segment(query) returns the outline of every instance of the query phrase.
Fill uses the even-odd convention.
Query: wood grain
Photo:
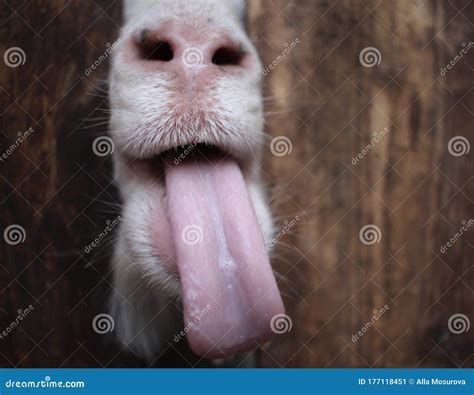
[[[472,366],[472,331],[456,336],[448,330],[448,318],[455,313],[463,313],[472,319],[472,258],[473,232],[467,233],[442,255],[439,248],[458,231],[462,221],[473,218],[472,152],[463,157],[453,157],[447,150],[449,140],[456,135],[472,139],[472,53],[468,55],[443,77],[439,70],[454,57],[472,30],[473,6],[468,2],[435,2],[343,1],[250,1],[250,31],[262,56],[264,67],[272,63],[288,44],[297,39],[301,42],[271,71],[266,81],[268,131],[272,137],[287,136],[292,142],[292,153],[283,157],[268,155],[265,168],[267,181],[273,186],[272,198],[278,203],[279,218],[289,220],[298,214],[302,219],[280,253],[284,259],[275,266],[286,278],[282,285],[293,327],[291,332],[276,339],[260,356],[263,366],[380,366]],[[381,231],[381,242],[365,246],[359,239],[359,229],[368,224],[376,225]],[[380,64],[370,68],[361,66],[358,55],[365,47],[376,47],[381,55]],[[390,308],[362,337],[353,342],[352,337],[373,318],[373,311],[386,305]],[[389,132],[354,165],[352,160],[373,140],[373,133],[382,131],[386,126]]]
[[[296,367],[405,366],[472,366],[473,330],[455,336],[448,328],[448,319],[459,312],[474,320],[472,300],[473,276],[472,264],[473,230],[469,230],[444,253],[439,250],[461,227],[461,221],[474,218],[473,152],[456,158],[447,150],[451,138],[462,135],[472,143],[473,97],[471,51],[443,76],[439,70],[453,59],[472,35],[474,8],[470,1],[312,1],[248,0],[248,29],[261,55],[263,68],[273,63],[288,44],[299,41],[265,77],[267,131],[271,137],[286,136],[293,146],[290,154],[276,157],[267,146],[263,171],[277,219],[277,232],[298,216],[297,224],[280,240],[273,260],[292,325],[291,332],[278,336],[259,352],[259,365]],[[85,71],[116,39],[121,21],[121,2],[117,1],[55,1],[7,2],[0,9],[1,54],[11,47],[23,48],[27,61],[16,69],[0,63],[0,94],[2,99],[0,145],[1,154],[17,141],[19,132],[34,131],[0,163],[0,231],[15,223],[25,228],[26,241],[16,246],[0,242],[0,329],[5,328],[31,303],[35,308],[0,343],[0,366],[147,366],[143,361],[92,330],[92,318],[103,312],[110,285],[107,245],[90,255],[83,250],[118,214],[119,198],[110,178],[110,159],[92,154],[93,139],[106,134],[108,102],[105,84],[109,62],[102,63],[88,76]],[[155,366],[188,366],[198,362],[183,345],[176,353],[169,353],[154,361]],[[379,65],[363,68],[358,55],[365,47],[377,47],[382,57]],[[364,245],[359,238],[360,228],[370,224],[379,227],[382,239],[373,245]],[[386,304],[390,309],[355,343],[351,338]],[[354,165],[352,161],[385,126],[390,131]]]

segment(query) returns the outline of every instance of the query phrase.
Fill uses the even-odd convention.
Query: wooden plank
[[[472,255],[473,235],[467,232],[445,255],[438,250],[461,227],[461,221],[473,218],[472,154],[456,158],[448,153],[448,142],[454,136],[472,137],[472,53],[444,76],[439,71],[461,48],[461,41],[468,41],[474,7],[468,2],[315,1],[295,2],[250,0],[250,30],[261,54],[264,67],[277,63],[267,76],[265,86],[269,116],[267,131],[272,137],[285,136],[292,142],[292,153],[279,158],[268,152],[265,171],[281,223],[298,215],[302,218],[278,253],[285,261],[276,260],[276,269],[287,279],[281,282],[293,327],[292,331],[275,339],[261,354],[261,364],[267,366],[472,366],[472,332],[455,335],[448,330],[448,318],[457,312],[472,317]],[[375,225],[380,231],[381,241],[370,246],[361,243],[358,231],[365,225]],[[375,47],[380,53],[380,64],[364,68],[358,56],[365,47]],[[352,342],[352,337],[385,305],[389,308],[361,338]],[[277,58],[296,38],[300,41],[280,62]],[[373,132],[383,135],[365,154],[362,150],[374,140]],[[360,152],[364,158],[352,160]]]
[[[107,336],[96,335],[91,328],[92,317],[105,310],[105,295],[109,287],[106,276],[109,270],[107,259],[101,259],[86,267],[90,258],[82,250],[105,226],[106,219],[113,218],[113,213],[105,212],[106,206],[93,200],[116,201],[117,195],[109,185],[110,161],[94,155],[90,146],[95,137],[106,133],[107,124],[93,118],[108,116],[95,108],[107,108],[107,98],[97,97],[97,80],[107,78],[108,62],[101,63],[89,77],[84,72],[106,49],[106,42],[112,43],[116,37],[122,9],[119,1],[88,2],[87,6],[78,1],[47,1],[32,5],[25,2],[11,2],[1,7],[2,35],[2,55],[9,47],[21,47],[26,57],[24,65],[14,68],[1,64],[0,73],[2,99],[1,152],[16,141],[18,131],[26,132],[31,126],[33,131],[1,165],[1,228],[11,224],[22,225],[26,234],[25,243],[14,246],[0,243],[1,268],[0,273],[1,304],[0,327],[5,328],[17,317],[17,310],[32,304],[35,308],[0,344],[0,365],[5,366],[102,366],[108,362],[126,365],[134,360],[119,353],[120,349],[106,344]]]

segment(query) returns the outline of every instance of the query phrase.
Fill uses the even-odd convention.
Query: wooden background
[[[462,221],[474,218],[473,151],[459,157],[451,155],[447,147],[454,136],[464,136],[473,145],[473,54],[468,52],[445,76],[439,72],[473,38],[474,7],[471,0],[462,1],[288,1],[248,0],[248,24],[251,37],[260,52],[264,67],[272,63],[295,38],[299,42],[265,79],[267,131],[271,137],[286,136],[291,143],[291,153],[275,157],[267,146],[263,170],[280,228],[298,214],[299,222],[278,246],[274,261],[292,325],[291,332],[276,337],[259,352],[260,366],[317,367],[385,366],[430,367],[473,366],[473,329],[457,335],[448,329],[448,319],[459,312],[474,320],[472,259],[474,230],[470,230],[443,254],[439,249],[459,230]],[[110,283],[107,246],[92,257],[82,251],[117,211],[107,202],[118,202],[117,192],[110,182],[110,159],[95,156],[90,148],[95,137],[106,133],[107,101],[106,89],[107,61],[87,77],[84,72],[116,38],[121,21],[120,1],[23,1],[6,0],[0,9],[1,55],[10,47],[21,47],[27,56],[24,64],[13,69],[0,61],[0,93],[1,97],[0,152],[4,152],[18,139],[18,133],[32,127],[34,132],[0,164],[0,231],[15,223],[25,228],[26,241],[16,246],[0,242],[0,329],[6,328],[30,303],[35,308],[0,344],[0,366],[147,366],[112,342],[112,335],[98,335],[91,328],[92,317],[103,312]],[[184,348],[170,351],[154,362],[154,366],[204,366]],[[359,229],[368,224],[379,227],[382,239],[371,246],[359,240]],[[359,54],[365,47],[375,47],[381,54],[380,64],[368,68],[359,63]],[[351,161],[371,140],[374,133],[387,127],[390,131],[355,166]],[[356,343],[352,338],[384,304],[390,308]]]

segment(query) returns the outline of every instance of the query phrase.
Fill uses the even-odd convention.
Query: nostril
[[[212,58],[212,63],[216,65],[223,66],[237,66],[241,65],[244,55],[243,51],[228,47],[222,47],[217,49]]]
[[[174,55],[173,53],[173,49],[170,43],[166,41],[158,41],[154,43],[142,42],[140,46],[141,54],[142,59],[146,60],[155,61],[163,61],[167,62],[172,60]]]

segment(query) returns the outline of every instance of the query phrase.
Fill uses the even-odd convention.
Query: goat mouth
[[[273,334],[270,324],[272,317],[285,311],[267,254],[261,230],[240,166],[232,156],[216,146],[199,143],[194,146],[179,147],[164,152],[160,157],[164,167],[167,208],[173,245],[180,282],[184,314],[184,325],[194,323],[187,336],[190,346],[198,355],[210,358],[226,356],[236,352],[254,349]],[[199,313],[206,310],[205,316]]]
[[[167,150],[158,156],[158,159],[167,161],[171,160],[174,165],[178,165],[184,161],[190,156],[197,157],[207,158],[210,160],[219,157],[223,158],[231,155],[221,148],[215,145],[199,142],[192,142],[187,145],[181,145],[171,149]]]
[[[159,208],[155,213],[166,217],[166,227],[158,240],[152,239],[159,256],[161,250],[165,250],[172,259],[172,272],[177,273],[183,310],[183,324],[188,327],[187,340],[193,351],[201,357],[210,358],[219,358],[238,352],[253,350],[273,335],[272,318],[284,313],[284,307],[270,263],[261,229],[242,168],[237,159],[223,147],[203,142],[192,142],[165,149],[150,159],[138,161],[137,165],[150,164],[154,172],[141,172],[148,177],[149,196]],[[152,188],[158,181],[163,188]],[[150,222],[155,221],[150,211]],[[152,193],[156,193],[155,201]]]
[[[165,163],[177,166],[191,158],[195,161],[199,160],[205,162],[222,161],[226,159],[232,160],[236,162],[245,178],[250,175],[250,170],[252,163],[249,156],[237,156],[230,152],[226,147],[204,142],[190,142],[189,144],[179,145],[175,147],[165,150],[149,159],[139,160],[142,162],[148,163],[154,174],[157,179],[163,179],[165,172]]]

